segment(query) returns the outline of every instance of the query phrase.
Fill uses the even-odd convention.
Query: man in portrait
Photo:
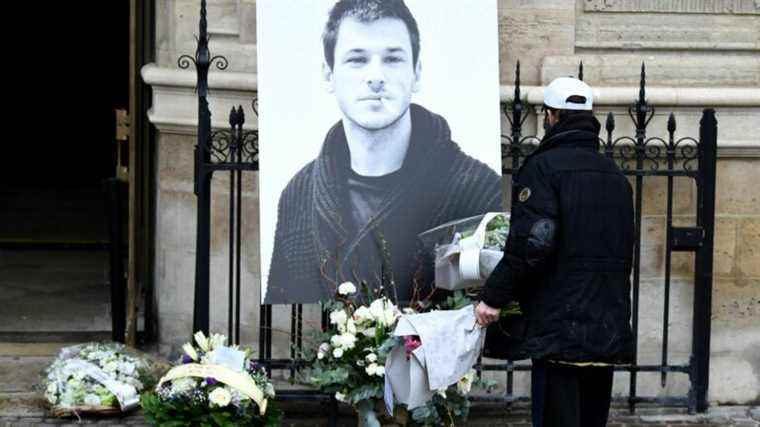
[[[332,297],[336,286],[343,281],[364,282],[374,289],[383,288],[386,295],[403,304],[430,292],[432,260],[425,261],[417,236],[421,232],[452,220],[502,210],[500,177],[493,169],[464,153],[453,139],[446,119],[411,100],[419,88],[424,69],[419,59],[421,41],[417,23],[403,0],[339,0],[331,10],[322,37],[324,60],[322,72],[327,89],[337,101],[342,117],[326,134],[318,156],[296,173],[280,195],[273,253],[264,303],[311,303]]]

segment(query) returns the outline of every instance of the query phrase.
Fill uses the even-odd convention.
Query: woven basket
[[[53,417],[61,418],[70,417],[77,417],[83,415],[101,417],[109,417],[122,415],[124,414],[119,407],[109,406],[84,406],[64,407],[58,405],[50,407],[50,412]]]

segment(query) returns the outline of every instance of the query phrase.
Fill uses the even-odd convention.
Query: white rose
[[[372,314],[366,306],[362,306],[354,311],[353,316],[354,320],[358,323],[361,324],[365,322],[373,320]]]
[[[353,349],[357,340],[355,335],[349,333],[345,333],[340,335],[340,340],[341,346],[345,349]]]
[[[379,366],[375,363],[372,363],[365,368],[365,372],[370,376],[371,376],[375,375],[377,370]]]
[[[333,335],[330,340],[333,347],[340,347],[341,345],[341,335]]]
[[[373,353],[371,353],[366,356],[365,357],[365,358],[368,362],[373,363],[377,361],[377,355]]]
[[[230,403],[232,395],[223,387],[216,387],[209,395],[209,401],[214,405],[221,407],[227,406]]]
[[[341,402],[346,402],[346,395],[342,393],[338,392],[336,392],[335,395],[335,399]]]
[[[96,395],[92,394],[89,394],[85,395],[84,400],[85,405],[94,406],[100,406],[101,404],[101,399]]]
[[[343,310],[336,310],[330,313],[330,322],[331,324],[335,324],[339,326],[344,325],[347,319],[347,313]]]
[[[351,319],[348,319],[345,324],[345,327],[343,331],[344,332],[354,335],[357,333],[357,330],[355,322]]]
[[[356,288],[354,284],[350,282],[345,282],[341,284],[340,284],[338,288],[338,293],[342,295],[347,295],[355,293],[357,289]]]
[[[208,340],[205,336],[202,331],[198,331],[194,336],[195,339],[197,344],[198,344],[199,348],[205,352],[209,350],[209,345]]]
[[[378,366],[375,371],[375,375],[380,376],[378,377],[383,377],[385,373],[385,369],[384,366]]]
[[[318,352],[317,354],[317,358],[318,360],[322,360],[324,358],[325,354],[324,352]]]
[[[182,347],[186,355],[188,355],[193,361],[197,361],[198,359],[198,355],[196,351],[193,346],[189,343],[185,343]]]
[[[333,357],[335,358],[341,358],[344,352],[342,348],[335,348],[333,351]]]

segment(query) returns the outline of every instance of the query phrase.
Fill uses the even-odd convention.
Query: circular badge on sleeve
[[[526,187],[525,188],[521,190],[518,196],[518,200],[521,202],[524,202],[528,200],[531,195],[531,191],[530,188]]]

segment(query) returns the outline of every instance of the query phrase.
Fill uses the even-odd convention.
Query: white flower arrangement
[[[266,370],[252,359],[250,350],[226,345],[226,336],[214,333],[207,338],[201,331],[194,335],[194,342],[187,343],[182,346],[183,352],[176,365],[159,383],[154,392],[144,394],[142,402],[146,418],[152,425],[218,425],[223,419],[225,425],[276,425],[282,414],[269,403],[275,396],[275,390],[268,378]],[[199,376],[198,372],[205,373]]]
[[[111,412],[131,409],[137,406],[139,393],[152,385],[153,380],[149,363],[135,353],[129,351],[120,343],[87,343],[63,348],[45,372],[43,383],[45,399],[49,402],[55,415],[66,415],[72,412]]]
[[[366,303],[357,303],[359,297],[354,295],[356,286],[347,282],[339,285],[334,301],[324,302],[330,324],[326,331],[315,332],[313,349],[303,353],[302,357],[311,363],[306,379],[309,384],[318,387],[321,391],[334,396],[336,400],[352,406],[368,426],[380,419],[396,422],[396,415],[406,413],[414,425],[462,425],[466,420],[469,410],[468,396],[474,387],[490,389],[493,385],[478,378],[474,369],[466,373],[459,381],[437,391],[425,405],[410,409],[404,404],[396,402],[391,415],[384,401],[385,390],[386,360],[395,346],[403,346],[408,354],[423,344],[418,336],[393,337],[393,333],[402,311],[386,297],[373,298],[371,294],[365,296]],[[460,293],[446,300],[447,306],[435,305],[419,305],[427,310],[463,307],[472,303]],[[418,312],[411,308],[403,308],[403,314],[414,314]]]
[[[303,355],[313,362],[307,374],[307,382],[334,396],[336,400],[352,405],[359,413],[369,404],[382,400],[385,382],[385,359],[396,340],[391,336],[397,320],[401,313],[394,303],[385,297],[373,298],[367,294],[367,304],[358,303],[357,286],[350,282],[344,282],[337,287],[336,300],[325,303],[329,314],[330,328],[315,338],[316,352]]]

